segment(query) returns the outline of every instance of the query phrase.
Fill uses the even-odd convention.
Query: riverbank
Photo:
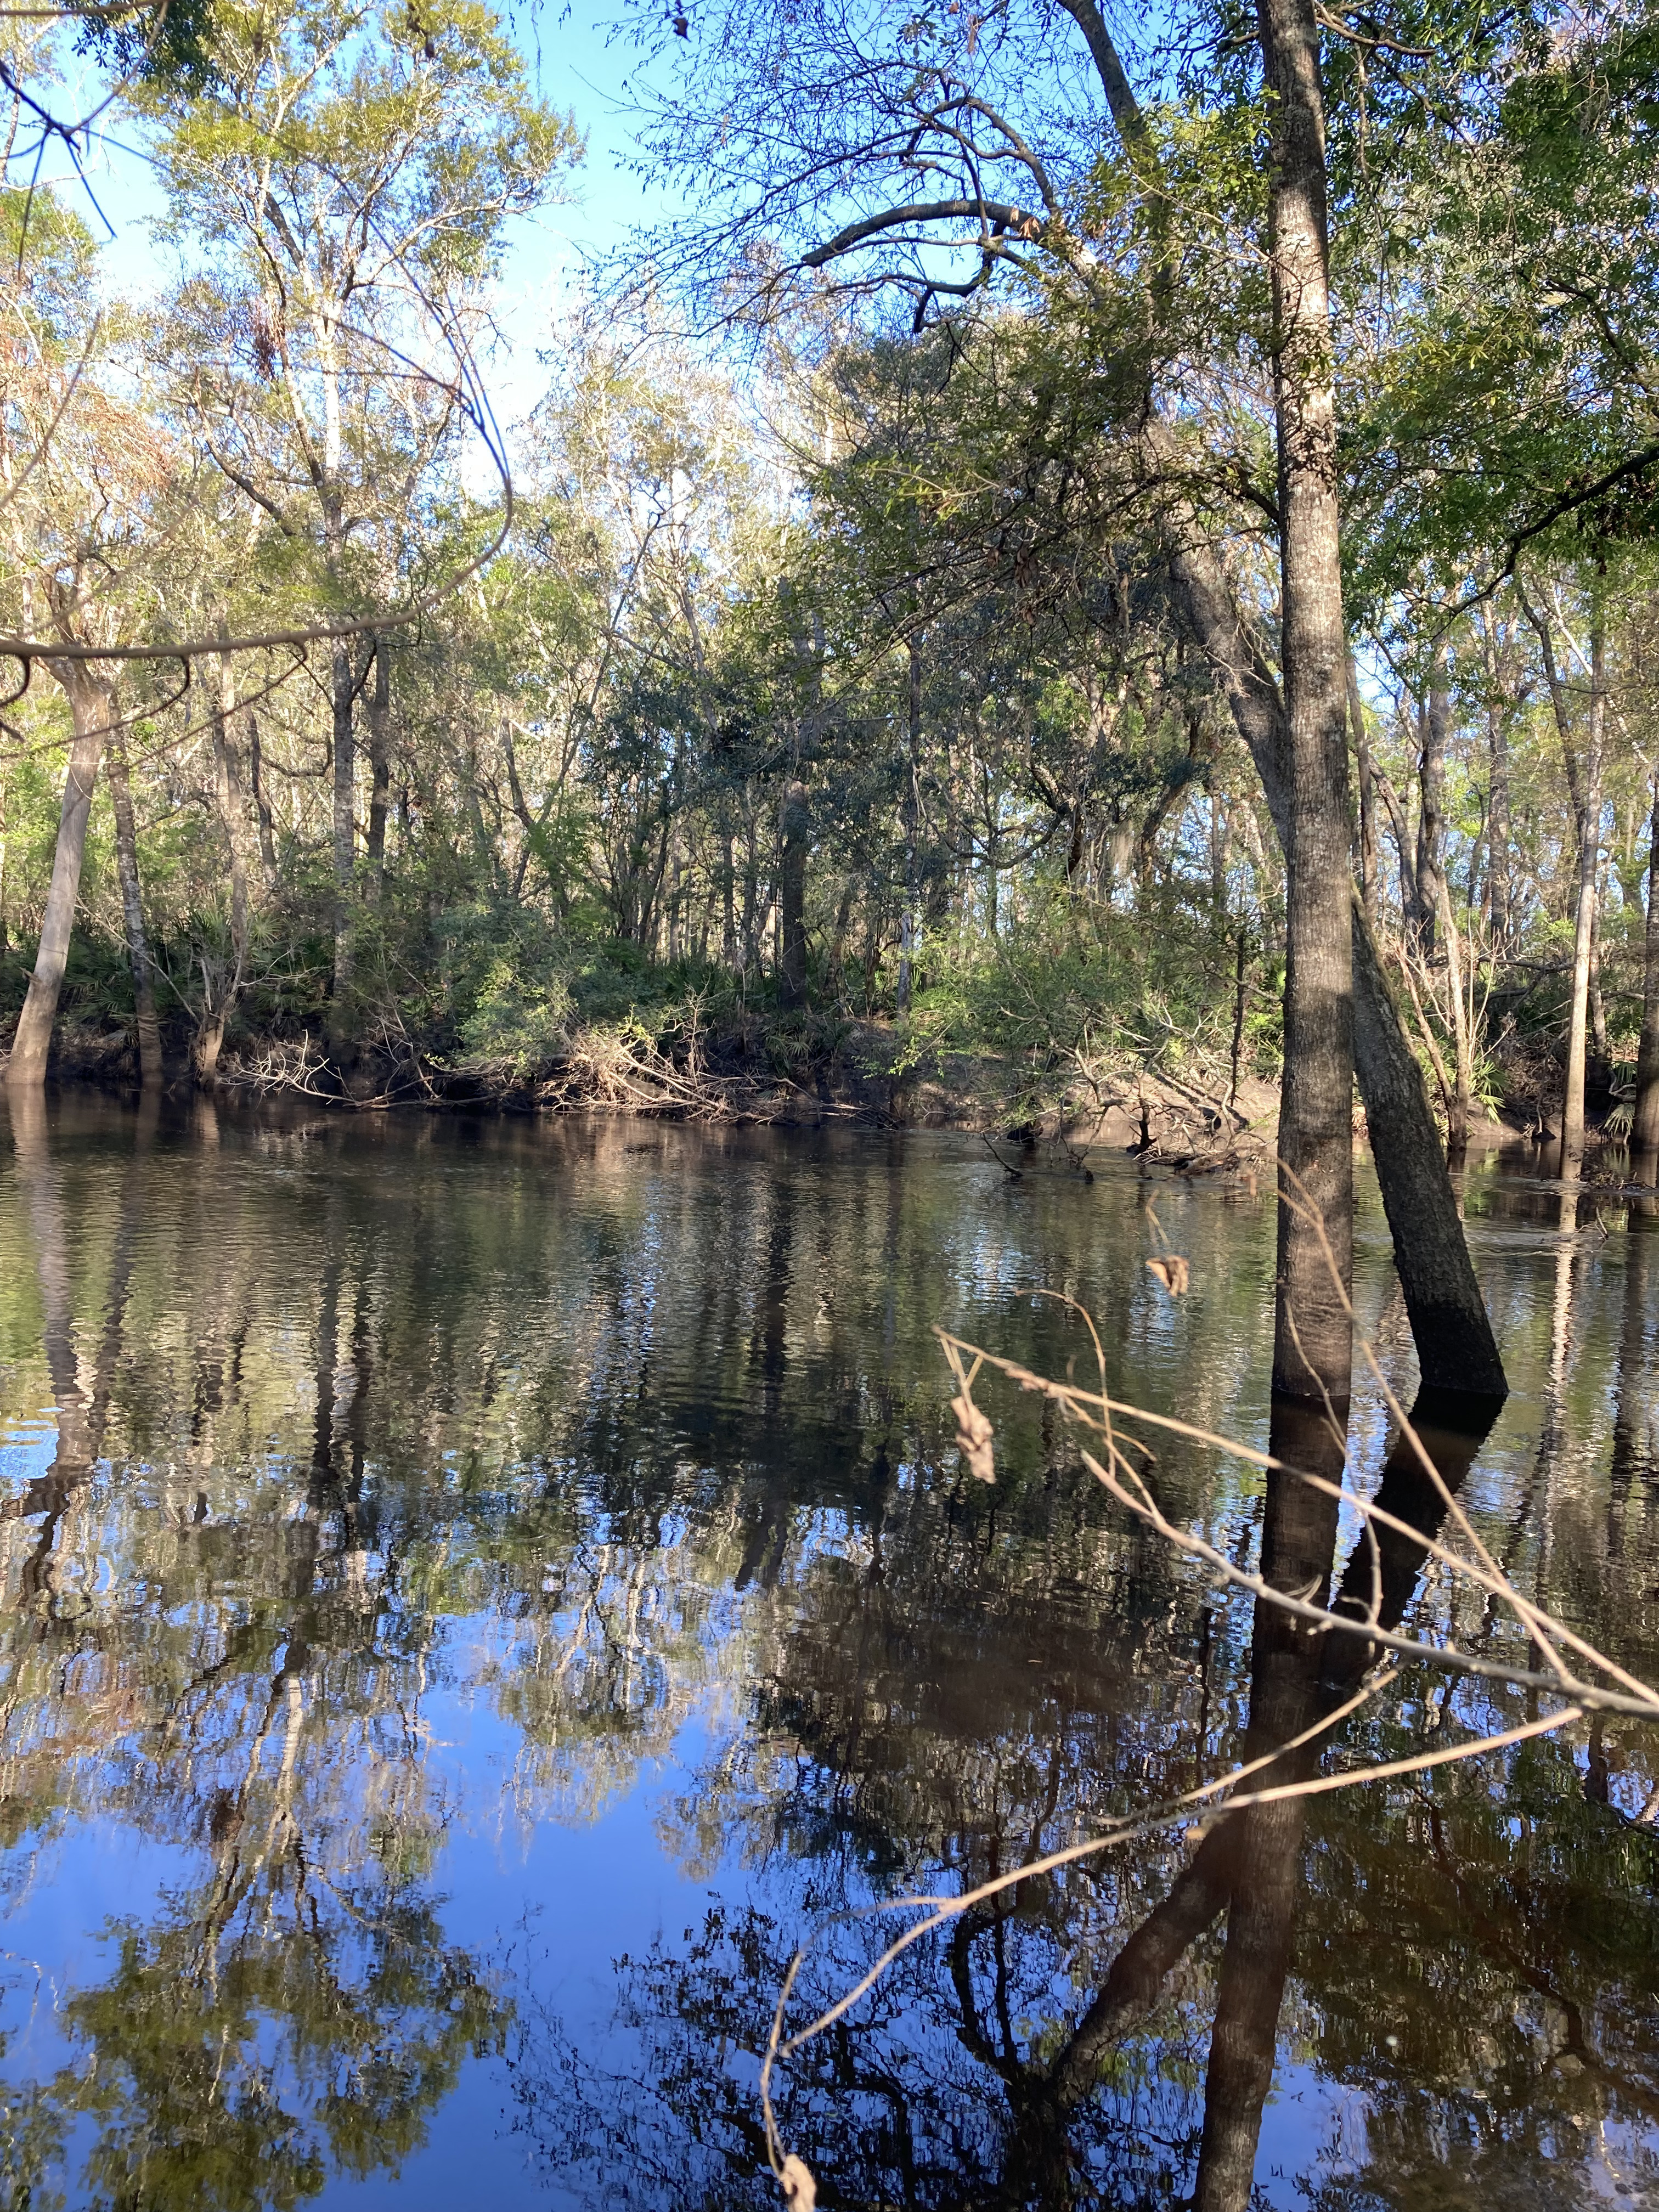
[[[1249,1166],[1272,1156],[1279,1102],[1278,1085],[1243,1070],[1237,1081],[1199,1062],[1176,1071],[1103,1051],[1091,1062],[942,1049],[921,1025],[769,1007],[728,1010],[706,1019],[695,1000],[665,1019],[662,1012],[580,1025],[538,1059],[442,1054],[387,1036],[362,1047],[344,1069],[331,1058],[318,1026],[240,1036],[226,1045],[210,1083],[200,1082],[182,1038],[167,1059],[169,1090],[204,1089],[228,1097],[306,1099],[356,1114],[398,1108],[536,1115],[595,1110],[647,1118],[811,1127],[839,1122],[878,1128],[957,1129],[1011,1145],[1010,1172],[1027,1144],[1061,1146],[1079,1161],[1090,1150],[1129,1152],[1177,1167]],[[60,1023],[50,1065],[52,1080],[123,1092],[137,1089],[139,1069],[130,1026],[74,1019]],[[1535,1112],[1528,1099],[1478,1120],[1470,1135],[1476,1150],[1531,1149]]]
[[[226,1046],[210,1085],[199,1085],[185,1053],[168,1056],[168,1088],[199,1087],[232,1097],[308,1098],[353,1112],[403,1107],[536,1115],[597,1109],[658,1118],[810,1127],[840,1121],[872,1127],[957,1129],[1023,1143],[1040,1139],[1139,1151],[1177,1160],[1273,1141],[1278,1088],[1249,1073],[1218,1085],[1203,1072],[1112,1066],[1105,1058],[1086,1068],[1040,1065],[1034,1057],[945,1051],[903,1024],[765,1009],[704,1024],[696,1018],[586,1024],[536,1062],[474,1056],[446,1059],[400,1040],[364,1047],[343,1071],[314,1030],[243,1037]],[[72,1021],[60,1024],[50,1066],[52,1080],[125,1092],[136,1087],[139,1071],[130,1029]]]

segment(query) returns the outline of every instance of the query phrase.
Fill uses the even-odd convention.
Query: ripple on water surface
[[[571,1121],[546,1125],[181,1109],[159,1117],[74,1097],[17,1124],[0,1156],[0,2205],[771,2204],[755,2082],[777,1991],[798,1942],[814,1934],[799,2002],[830,1998],[862,1973],[894,1924],[862,1909],[921,1889],[952,1892],[1226,1769],[1271,1702],[1248,1610],[1139,1535],[1077,1465],[1076,1436],[1045,1402],[983,1376],[998,1463],[989,1487],[960,1463],[936,1323],[1043,1371],[1093,1381],[1095,1352],[1059,1290],[1094,1315],[1115,1395],[1260,1444],[1267,1433],[1273,1209],[1249,1184],[1150,1179],[1101,1158],[1092,1183],[1038,1155],[1017,1182],[966,1139]],[[1489,2209],[1656,2199],[1659,1937],[1653,1733],[1610,1721],[1374,1791],[1315,1797],[1295,1823],[1170,1832],[1031,1881],[902,1956],[843,2029],[809,2046],[780,2076],[779,2120],[836,2203],[927,2206],[1237,2205]],[[1659,1669],[1659,1450],[1652,1382],[1659,1231],[1491,1167],[1470,1175],[1466,1210],[1516,1395],[1456,1479],[1483,1536],[1513,1575],[1638,1672]],[[1527,1693],[1486,1678],[1406,1671],[1317,1753],[1330,1766],[1528,1717]],[[1166,1440],[1152,1472],[1165,1510],[1248,1566],[1264,1543],[1261,1474]],[[1357,1238],[1358,1311],[1393,1385],[1409,1396],[1413,1364],[1380,1211],[1368,1193]],[[1412,1626],[1524,1667],[1527,1650],[1411,1558],[1391,1597]],[[1350,1426],[1353,1480],[1401,1480],[1385,1407],[1362,1375]],[[1145,1265],[1164,1249],[1188,1258],[1192,1290],[1171,1301]]]

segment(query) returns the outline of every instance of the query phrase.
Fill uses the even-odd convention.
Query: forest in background
[[[124,304],[89,204],[17,182],[7,196],[0,571],[11,633],[152,658],[25,660],[0,757],[0,1000],[15,1020],[38,964],[69,791],[86,799],[54,1049],[65,1068],[390,1097],[724,1100],[757,1075],[823,1091],[845,1069],[890,1077],[963,1054],[992,1060],[1007,1113],[1096,1108],[1159,1077],[1225,1118],[1244,1079],[1278,1076],[1287,929],[1283,853],[1240,720],[1228,649],[1276,683],[1282,514],[1274,464],[1275,321],[1260,246],[1263,97],[1224,10],[1170,20],[1133,126],[1073,78],[1094,11],[794,15],[795,40],[738,6],[636,30],[684,65],[641,125],[645,160],[684,186],[684,219],[601,274],[590,308],[548,330],[546,398],[503,437],[488,411],[493,294],[507,223],[574,187],[581,149],[571,123],[536,101],[505,27],[483,8],[261,5],[188,11],[137,58],[103,28],[118,113],[155,159],[178,281],[160,313]],[[1659,908],[1655,908],[1653,30],[1638,9],[1583,18],[1544,7],[1493,24],[1455,8],[1325,27],[1352,860],[1405,1029],[1452,1139],[1500,1102],[1539,1130],[1559,1124],[1577,1006],[1589,1109],[1659,1137]],[[58,26],[10,25],[14,155],[51,100]],[[1206,634],[1193,542],[1226,586],[1232,647]]]

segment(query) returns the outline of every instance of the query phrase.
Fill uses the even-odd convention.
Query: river
[[[790,1958],[806,1942],[790,2022],[848,1986],[901,1923],[871,1908],[978,1883],[1227,1770],[1245,1745],[1253,1692],[1250,1603],[1140,1529],[1079,1465],[1077,1436],[1044,1401],[981,1376],[997,1480],[963,1468],[935,1324],[1052,1376],[1096,1372],[1074,1299],[1097,1321],[1115,1395],[1260,1446],[1267,1434],[1273,1218],[1263,1190],[1025,1157],[1017,1180],[965,1137],[166,1108],[67,1094],[0,1131],[0,2206],[121,2208],[770,2206],[757,2068]],[[780,2071],[778,2120],[830,2205],[1160,2207],[1206,2201],[1331,2212],[1659,2204],[1659,1733],[1611,1718],[1423,1774],[1311,1798],[1269,1858],[1235,1849],[1223,1887],[1191,1907],[1215,1848],[1197,1820],[1033,1879],[908,1951],[852,2013]],[[1609,1195],[1572,1195],[1490,1160],[1464,1179],[1470,1235],[1515,1390],[1461,1479],[1463,1506],[1507,1572],[1638,1674],[1659,1677],[1659,1229]],[[1468,1673],[1410,1665],[1317,1749],[1321,1771],[1527,1721],[1539,1694]],[[1248,1568],[1261,1547],[1265,1477],[1249,1462],[1165,1440],[1152,1475],[1165,1510]],[[1373,1182],[1363,1175],[1355,1304],[1389,1384],[1409,1402],[1413,1361]],[[1431,1563],[1398,1590],[1413,1632],[1535,1668],[1521,1632]],[[1362,1372],[1351,1421],[1351,1480],[1374,1487],[1395,1438],[1380,1389]],[[1254,2106],[1210,2049],[1218,2005],[1273,2074]],[[1244,1954],[1276,1883],[1278,1961]],[[1171,1298],[1146,1261],[1183,1256],[1191,1288]],[[1152,1931],[1160,1971],[1124,1997]]]

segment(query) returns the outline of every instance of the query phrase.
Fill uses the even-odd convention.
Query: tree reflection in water
[[[1364,2112],[1262,2198],[1341,2209],[1603,2203],[1610,2173],[1638,2199],[1659,2190],[1651,2129],[1659,2114],[1659,1834],[1638,1821],[1614,1830],[1587,1804],[1570,1747],[1546,1739],[1475,1768],[1414,1778],[1381,1815],[1369,1792],[1291,1800],[1210,1818],[1149,1866],[1086,1862],[993,1898],[895,1962],[857,2012],[806,2045],[775,2078],[781,2135],[811,2166],[823,2204],[868,2207],[1168,2207],[1248,2212],[1275,2061],[1309,2063],[1364,2095]],[[782,1844],[812,1869],[790,1911],[711,1910],[701,1928],[623,1964],[625,2015],[642,2056],[625,2079],[589,2063],[547,2014],[521,2017],[510,2039],[520,2124],[550,2173],[585,2172],[600,2197],[626,2172],[641,2203],[700,2206],[775,2203],[757,2094],[758,2063],[797,1939],[814,1910],[847,1903],[877,1869],[902,1893],[931,1864],[957,1869],[963,1887],[1054,1848],[1077,1785],[1079,1747],[1031,1714],[983,1713],[1002,1733],[932,1779],[933,1844],[872,1830],[870,1802],[890,1799],[902,1758],[872,1648],[906,1619],[891,1551],[837,1632],[785,1651],[809,1679],[773,1692],[800,1736],[799,1798],[840,1802],[843,1817],[808,1833],[787,1790],[732,1815],[762,1856]],[[1241,1759],[1264,1755],[1345,1702],[1379,1651],[1364,1633],[1328,1638],[1261,1604],[1255,1611]],[[1417,1685],[1418,1698],[1313,1740],[1265,1771],[1261,1785],[1309,1775],[1344,1740],[1380,1759],[1419,1748],[1461,1697],[1474,1726],[1498,1726],[1487,1684]],[[1282,1475],[1267,1478],[1261,1569],[1274,1586],[1328,1600],[1339,1532],[1336,1504]],[[1352,1550],[1335,1604],[1396,1628],[1419,1592],[1426,1544],[1383,1528]],[[891,1936],[890,1923],[842,1909],[809,1957],[795,2017],[809,2016],[860,1977]],[[1491,1420],[1425,1392],[1411,1417],[1449,1492],[1462,1487]],[[1432,1538],[1446,1504],[1403,1437],[1387,1456],[1377,1503]],[[1326,1419],[1287,1401],[1273,1407],[1274,1455],[1334,1478],[1342,1462]],[[1148,1798],[1191,1778],[1158,1760],[1173,1737],[1161,1729],[1136,1747],[1115,1741],[1116,1771],[1146,1778]],[[859,1658],[831,1680],[834,1649]]]
[[[1004,1410],[994,1492],[960,1472],[929,1327],[951,1312],[1036,1366],[1068,1347],[1016,1285],[1060,1283],[1098,1312],[1131,1391],[1224,1429],[1261,1423],[1261,1217],[1224,1194],[1179,1198],[1195,1290],[1178,1316],[1140,1279],[1139,1186],[1021,1186],[899,1146],[805,1150],[575,1125],[536,1133],[291,1127],[200,1110],[193,1125],[18,1114],[0,1217],[0,1365],[15,1443],[0,1500],[0,1897],[14,1929],[41,1895],[83,1930],[69,1986],[40,1986],[21,1944],[1,1964],[0,2205],[281,2206],[408,2170],[451,2106],[486,2154],[503,2104],[534,2164],[522,2201],[770,2205],[754,2077],[776,1991],[801,1930],[829,1915],[803,2000],[838,1994],[891,1929],[860,1909],[921,1889],[959,1890],[1218,1772],[1336,1710],[1370,1657],[1362,1633],[1321,1644],[1224,1602],[1079,1478],[1070,1433],[1030,1400]],[[1651,2189],[1659,2047],[1651,1746],[1617,1723],[1391,1789],[1229,1816],[1023,1884],[903,1959],[854,2017],[803,2051],[783,2081],[783,2130],[821,2176],[823,2204],[1245,2206],[1250,2188],[1340,2210],[1587,2201],[1616,2178]],[[1651,1665],[1656,1542],[1648,1228],[1492,1263],[1516,1364],[1541,1378],[1540,1434],[1488,1494],[1474,1438],[1417,1417],[1504,1559],[1640,1669]],[[639,1804],[696,1904],[665,1926],[641,1904],[612,1996],[573,2008],[555,1933],[537,1948],[517,1838],[580,1830]],[[1410,1539],[1382,1533],[1376,1562],[1308,1492],[1243,1481],[1170,1452],[1158,1476],[1167,1504],[1286,1583],[1339,1592],[1446,1628],[1451,1601]],[[1486,1682],[1412,1677],[1297,1759],[1397,1756],[1436,1734],[1525,1719],[1526,1700]],[[72,1895],[78,1841],[99,1836],[161,1871],[98,1946]],[[502,1836],[501,1910],[455,1936],[459,1844]],[[1440,1504],[1407,1450],[1387,1455],[1381,1503],[1427,1532]],[[501,1763],[476,1770],[447,1738],[460,1710],[486,1712]],[[1458,1640],[1526,1662],[1499,1624],[1458,1619]],[[1306,2107],[1291,2128],[1268,2102],[1274,2067]],[[569,1918],[597,1901],[550,1887],[538,1901]],[[1611,1326],[1589,1301],[1623,1259]]]

